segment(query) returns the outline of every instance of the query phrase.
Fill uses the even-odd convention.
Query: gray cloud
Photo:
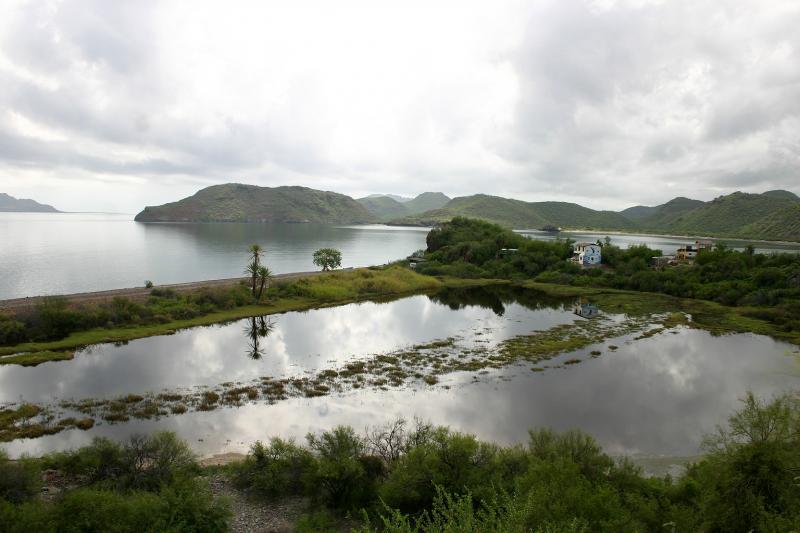
[[[296,183],[354,194],[376,191],[410,194],[438,189],[451,194],[492,193],[534,200],[572,200],[598,208],[662,202],[677,195],[707,199],[737,189],[787,188],[800,193],[800,7],[792,1],[726,3],[707,0],[658,2],[552,0],[530,4],[511,1],[491,7],[461,2],[439,12],[412,4],[393,12],[346,2],[334,7],[308,0],[297,9],[262,3],[223,9],[213,3],[115,2],[69,0],[59,3],[29,2],[0,9],[0,188],[48,200],[36,191],[84,188],[77,196],[102,208],[103,198],[92,198],[92,177],[128,188],[150,185],[129,195],[131,203],[145,197],[149,205],[177,198],[194,186],[233,179],[268,185]],[[139,205],[117,204],[133,212]]]

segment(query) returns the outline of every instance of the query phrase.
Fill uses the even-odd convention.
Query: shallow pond
[[[702,435],[725,421],[747,390],[764,396],[798,388],[800,381],[797,347],[761,336],[744,334],[715,337],[701,330],[678,327],[644,338],[632,331],[539,362],[535,373],[530,362],[441,373],[433,386],[413,377],[396,386],[332,389],[329,394],[313,398],[291,397],[271,403],[258,399],[236,407],[218,406],[211,410],[110,424],[101,421],[90,431],[69,430],[49,436],[1,444],[14,456],[79,446],[99,434],[116,438],[157,429],[175,430],[203,455],[244,450],[255,440],[277,436],[296,436],[346,423],[360,429],[400,416],[419,417],[503,443],[524,441],[528,427],[580,428],[591,433],[612,453],[691,455],[697,453]],[[239,382],[307,376],[385,354],[408,351],[444,338],[451,353],[491,352],[509,338],[587,321],[573,313],[573,303],[545,298],[541,293],[497,287],[448,291],[432,296],[419,295],[383,303],[370,302],[282,315],[178,332],[173,335],[133,341],[124,346],[98,345],[78,352],[73,361],[53,362],[30,368],[8,366],[0,368],[0,402],[56,403],[64,399],[105,398]],[[622,324],[626,317],[603,315],[598,320]],[[434,357],[435,353],[421,350],[422,357]]]

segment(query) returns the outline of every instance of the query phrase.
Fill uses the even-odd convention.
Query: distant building
[[[688,244],[678,249],[676,253],[677,259],[683,261],[689,261],[694,260],[699,252],[713,249],[713,242],[709,240],[698,240],[693,244]]]
[[[595,243],[587,242],[579,242],[574,245],[573,256],[571,260],[575,263],[584,266],[592,266],[599,265],[602,260],[601,246]]]

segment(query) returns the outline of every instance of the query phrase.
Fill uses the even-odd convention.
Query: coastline
[[[243,277],[208,280],[171,284],[157,285],[151,288],[141,287],[136,287],[57,295],[46,295],[0,300],[0,311],[24,312],[32,308],[43,299],[49,296],[60,296],[66,298],[70,304],[97,303],[109,301],[116,297],[123,297],[137,301],[147,300],[153,288],[173,290],[180,293],[185,293],[205,288],[216,288],[232,286],[242,281],[247,281],[251,278]],[[312,277],[322,274],[321,270],[308,272],[297,272],[273,275],[273,281],[278,283]],[[348,268],[339,271],[349,271],[354,269]]]

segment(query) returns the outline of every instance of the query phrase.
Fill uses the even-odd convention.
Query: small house
[[[579,242],[574,245],[572,261],[573,262],[582,266],[595,266],[600,264],[602,260],[601,246],[595,243],[587,242]]]
[[[685,261],[690,261],[695,259],[698,253],[702,251],[710,251],[713,247],[713,242],[709,240],[698,240],[693,244],[688,244],[678,249],[676,253],[678,260]]]

